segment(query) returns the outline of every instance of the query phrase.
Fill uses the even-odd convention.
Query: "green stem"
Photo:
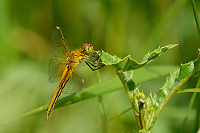
[[[187,111],[183,122],[182,121],[182,126],[181,127],[180,132],[184,132],[184,128],[186,124],[187,120],[192,108],[193,104],[194,104],[197,93],[195,91],[195,94],[194,92],[190,101],[189,106]]]
[[[127,93],[129,100],[131,101],[132,107],[134,111],[135,117],[137,121],[138,126],[140,131],[144,131],[145,125],[144,126],[143,115],[142,116],[143,112],[140,112],[144,110],[142,110],[140,111],[141,108],[144,108],[140,106],[139,108],[139,112],[135,109],[135,105],[134,103],[136,102],[132,96],[132,95],[129,90],[132,90],[132,88],[129,88],[126,81],[125,80],[123,74],[123,72],[117,72],[117,74],[121,81]]]
[[[193,11],[196,23],[198,34],[200,39],[200,24],[197,11],[196,6],[194,0],[191,0],[192,4]]]
[[[200,88],[187,88],[189,89],[179,90],[175,93],[183,93],[194,92],[192,93],[196,92],[200,92]]]
[[[197,116],[196,119],[195,132],[197,131],[200,126],[200,104],[199,106],[200,102],[200,98],[199,93],[195,92],[194,94],[198,95],[197,96],[197,105],[196,109],[197,107],[196,116]],[[200,88],[200,77],[199,77],[196,87]]]
[[[121,116],[126,113],[132,109],[132,107],[131,107],[127,109],[122,112],[116,116],[112,117],[108,122],[108,123],[117,118]]]
[[[199,103],[200,97],[199,93],[197,93],[199,94],[195,93],[192,95],[196,97],[197,94],[197,115],[196,119],[195,132],[197,131],[200,125],[200,107]],[[194,0],[191,0],[193,11],[195,19],[196,24],[199,37],[200,39],[200,21],[199,20],[197,11],[196,6]],[[196,88],[199,88],[200,86],[200,78],[199,78]]]
[[[102,126],[102,133],[107,133],[107,118],[105,108],[103,101],[103,99],[102,95],[99,95],[98,97],[98,101],[99,103],[101,116]],[[97,82],[100,83],[101,81],[100,82],[100,77],[99,70],[97,70]]]

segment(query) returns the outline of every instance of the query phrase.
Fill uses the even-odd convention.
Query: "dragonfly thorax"
[[[87,56],[85,52],[81,51],[76,50],[78,51],[73,51],[71,54],[71,56],[69,60],[70,63],[71,61],[71,66],[74,68],[78,66],[80,63],[84,62],[84,60]]]

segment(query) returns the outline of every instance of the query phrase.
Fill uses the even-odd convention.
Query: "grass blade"
[[[191,0],[192,4],[193,11],[195,19],[196,24],[199,37],[200,39],[200,24],[197,11],[196,6],[194,0]]]
[[[75,94],[70,95],[58,100],[56,105],[54,109],[62,107],[73,104],[74,103],[82,101],[86,99],[87,99],[101,95],[123,89],[123,87],[118,77],[117,76],[105,82],[102,82],[98,84],[93,85],[82,90],[82,91]],[[166,66],[148,66],[148,68],[145,67],[138,70],[135,70],[134,74],[134,80],[138,83],[140,83],[154,79],[159,77],[168,75],[171,70],[175,70],[178,68],[175,66],[170,66],[164,65]],[[5,124],[9,122],[23,118],[30,116],[35,115],[39,113],[45,112],[48,106],[48,104],[46,104],[42,106],[31,111],[21,115],[13,119],[5,121],[1,123],[0,124],[1,125]]]

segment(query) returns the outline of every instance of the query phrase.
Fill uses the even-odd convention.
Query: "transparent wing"
[[[63,90],[64,93],[71,94],[79,91],[83,89],[84,83],[84,79],[79,73],[73,72],[71,77],[69,79],[65,86],[65,88]]]
[[[49,64],[49,81],[52,83],[60,80],[63,73],[64,69],[68,66],[67,59],[66,60],[62,60],[56,57],[52,57],[52,58]]]
[[[70,56],[70,52],[69,47],[66,41],[65,40],[61,30],[60,27],[57,26],[56,29],[53,30],[51,41],[51,45],[52,51],[55,57],[57,57],[65,59]]]

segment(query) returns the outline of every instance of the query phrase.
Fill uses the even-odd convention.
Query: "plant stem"
[[[197,116],[196,118],[195,133],[197,131],[200,125],[200,112],[199,114],[200,110],[200,104],[199,106],[200,102],[199,104],[200,96],[198,92],[198,95],[195,91],[195,93],[192,93],[194,94],[192,95],[196,97],[197,94]],[[196,24],[199,37],[200,39],[200,21],[199,20],[197,11],[196,6],[194,0],[191,0],[193,11],[195,19]],[[200,77],[196,86],[196,88],[199,88],[200,86]]]
[[[108,122],[108,123],[117,118],[121,116],[126,113],[132,109],[132,107],[131,107],[127,109],[122,112],[116,116],[112,117]]]
[[[185,125],[187,121],[189,115],[191,111],[193,104],[194,104],[197,93],[198,92],[194,92],[190,101],[189,106],[187,111],[183,122],[182,121],[182,125],[180,131],[181,132],[185,131],[184,130]]]
[[[197,94],[199,93],[195,92],[194,92],[190,101],[190,103],[185,117],[183,123],[182,121],[182,125],[180,131],[181,132],[185,131],[184,130],[185,125],[187,121],[189,115],[194,104],[194,103],[197,96],[197,113],[196,122],[195,131],[197,131],[199,126],[199,102]],[[199,78],[197,83],[196,88],[200,88],[200,78]]]
[[[196,115],[196,119],[195,130],[194,131],[196,132],[200,126],[200,104],[199,106],[200,102],[200,97],[199,93],[195,92],[194,94],[197,94],[197,105],[196,109],[197,107]],[[200,88],[200,77],[199,77],[196,87]]]
[[[131,91],[128,91],[133,89],[131,88],[129,88],[127,84],[127,83],[124,78],[125,78],[123,74],[123,72],[117,72],[117,74],[121,81],[127,93],[128,97],[131,102],[133,110],[134,110],[135,118],[136,118],[139,129],[139,131],[146,131],[145,129],[145,125],[143,115],[143,104],[140,104],[139,111],[139,112],[135,109],[135,105],[134,103],[136,102],[132,96],[134,94],[128,93]]]
[[[200,39],[200,24],[197,11],[196,6],[194,0],[191,0],[193,11],[196,23],[198,34]]]
[[[101,116],[102,126],[102,133],[107,133],[107,118],[105,108],[103,101],[103,99],[102,95],[99,95],[98,97],[98,101],[99,103]],[[100,79],[99,70],[97,70],[97,82],[100,83]]]

